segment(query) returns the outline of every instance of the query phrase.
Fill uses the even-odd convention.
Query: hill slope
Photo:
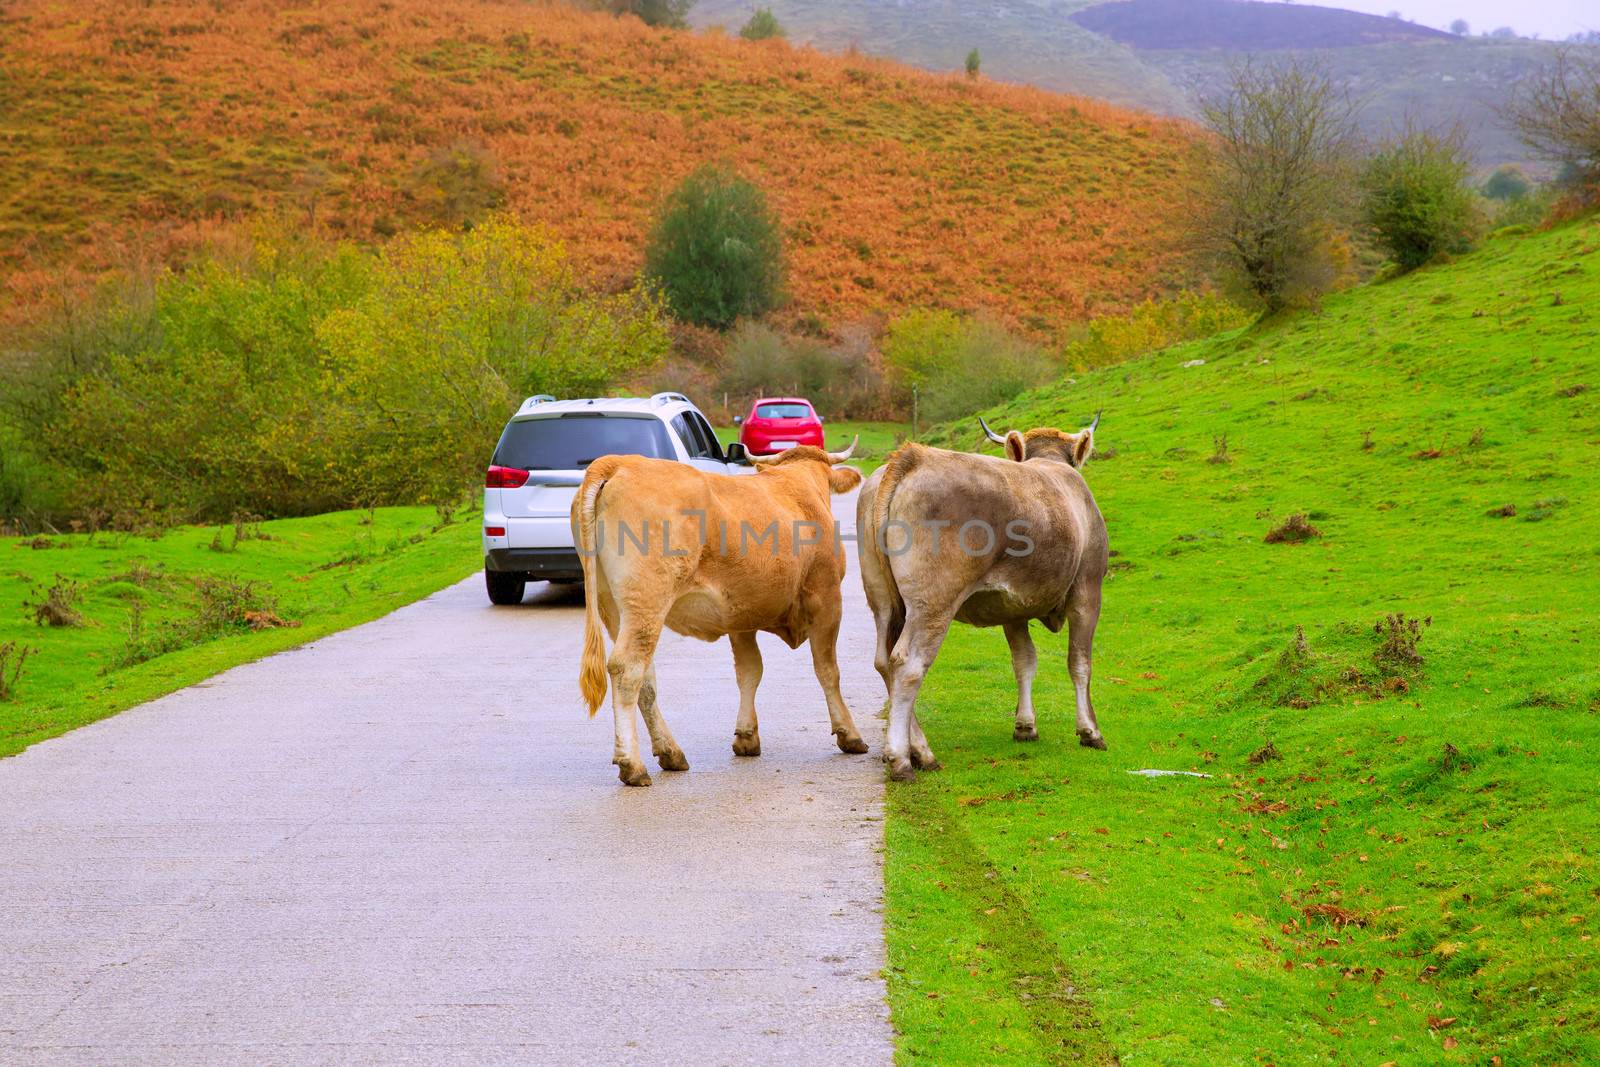
[[[1150,1062],[1579,1063],[1600,1060],[1600,971],[1593,966],[1600,927],[1600,809],[1592,802],[1600,729],[1600,561],[1590,511],[1600,499],[1600,228],[1593,219],[1545,234],[1499,239],[1461,262],[1331,297],[1323,309],[1086,375],[985,414],[995,427],[1077,426],[1104,406],[1098,456],[1086,468],[1116,550],[1096,644],[1096,705],[1109,752],[1077,748],[1063,635],[1034,630],[1040,652],[1038,745],[1011,742],[1012,681],[1003,636],[957,626],[923,689],[919,715],[947,769],[891,793],[889,844],[891,982],[909,1062],[1067,1062],[1076,1049]],[[1389,612],[1421,620],[1420,666],[1373,628]],[[1322,532],[1306,544],[1265,544],[1263,535],[1298,511]],[[960,424],[938,438],[959,448],[977,448],[978,427]],[[1133,777],[1136,768],[1200,770],[1213,779]]]
[[[651,211],[675,181],[702,160],[727,159],[765,184],[788,229],[797,307],[831,315],[916,304],[983,306],[1026,321],[1060,322],[1167,287],[1178,278],[1172,240],[1190,140],[1180,124],[1042,92],[929,75],[885,62],[664,30],[561,6],[475,0],[331,0],[306,9],[256,0],[219,9],[202,1],[62,4],[23,0],[0,15],[7,52],[0,83],[0,262],[13,270],[60,263],[105,264],[131,245],[184,238],[206,218],[240,219],[267,210],[364,238],[431,218],[415,179],[420,164],[462,142],[484,145],[512,210],[550,225],[607,282],[635,271]]]
[[[1135,0],[1098,4],[1091,0],[999,0],[981,5],[935,2],[907,4],[899,0],[773,0],[772,8],[795,40],[837,49],[851,45],[936,70],[957,70],[969,48],[979,48],[986,76],[1095,97],[1173,115],[1191,116],[1193,95],[1220,85],[1230,64],[1247,53],[1278,50],[1306,53],[1321,61],[1365,103],[1364,131],[1377,137],[1410,114],[1441,122],[1461,120],[1482,166],[1526,158],[1526,151],[1492,112],[1506,87],[1549,57],[1551,45],[1540,41],[1460,38],[1403,21],[1319,6],[1208,0]],[[693,15],[700,24],[741,25],[752,5],[746,0],[698,0]]]

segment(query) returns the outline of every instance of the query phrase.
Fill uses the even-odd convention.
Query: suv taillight
[[[530,471],[521,469],[499,466],[490,466],[487,470],[485,488],[517,488],[523,486],[530,476]]]

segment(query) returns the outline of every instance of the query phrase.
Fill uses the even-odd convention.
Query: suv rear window
[[[604,455],[638,455],[656,458],[675,458],[675,452],[664,424],[657,418],[646,416],[587,414],[562,415],[509,422],[494,452],[492,464],[529,470],[580,470]]]
[[[807,405],[798,403],[771,403],[758,405],[756,409],[756,417],[768,419],[807,418],[811,416],[811,410]]]

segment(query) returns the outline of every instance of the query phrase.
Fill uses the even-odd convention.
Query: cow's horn
[[[1103,408],[1097,412],[1093,419],[1086,429],[1087,431],[1092,433],[1097,427],[1103,412]]]
[[[1003,445],[1007,442],[1005,437],[995,432],[986,422],[981,415],[978,419],[989,440],[994,443]]]
[[[845,450],[835,453],[828,453],[830,464],[836,464],[842,463],[850,459],[856,447],[859,440],[859,435],[856,435],[849,446]]]

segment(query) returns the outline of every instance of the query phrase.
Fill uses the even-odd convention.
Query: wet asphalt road
[[[0,761],[0,1063],[504,1063],[889,1064],[893,1050],[882,986],[880,684],[871,667],[871,629],[851,548],[840,656],[844,694],[873,752],[849,757],[836,751],[808,652],[762,637],[761,758],[736,759],[730,749],[738,697],[729,648],[666,634],[657,657],[662,707],[693,769],[655,775],[651,789],[624,789],[613,773],[610,708],[587,720],[576,687],[582,597],[538,584],[519,608],[491,608],[476,577],[373,623],[239,669]],[[840,497],[835,510],[850,526],[854,497]]]

